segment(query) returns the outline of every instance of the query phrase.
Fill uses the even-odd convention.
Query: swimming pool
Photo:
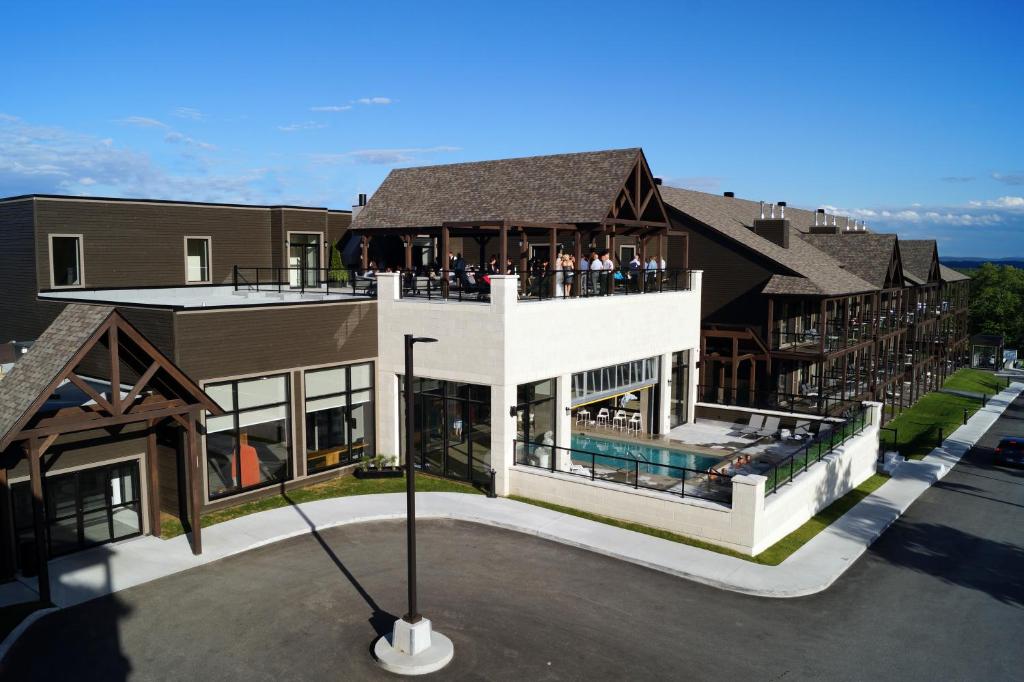
[[[573,433],[571,439],[571,449],[593,453],[638,460],[650,463],[640,469],[645,472],[664,475],[673,471],[657,465],[666,465],[703,471],[720,462],[720,458],[707,456],[667,447],[609,439],[587,434]],[[619,460],[597,456],[596,463],[617,468],[622,467],[625,463]],[[590,458],[581,453],[573,453],[573,460],[582,463]]]

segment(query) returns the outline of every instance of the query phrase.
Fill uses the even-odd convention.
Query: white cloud
[[[172,173],[157,165],[147,154],[115,144],[112,140],[79,133],[58,127],[30,125],[18,119],[5,118],[0,121],[0,196],[35,193],[78,194],[86,192],[118,196],[210,201],[247,202],[262,201],[274,190],[267,185],[274,180],[265,169],[245,169],[234,174]]]
[[[174,144],[182,144],[187,146],[191,146],[210,151],[215,150],[216,146],[212,144],[195,139],[175,131],[170,131],[165,136],[165,141]]]
[[[968,206],[926,206],[916,202],[909,207],[877,208],[844,208],[828,205],[823,207],[827,213],[873,222],[867,226],[878,230],[903,228],[909,225],[980,226],[991,226],[1003,224],[1007,219],[1006,213],[995,211],[980,212],[976,209],[1000,209],[1013,208],[1011,204],[1003,203],[1002,199],[1015,199],[1012,197],[1004,197],[1000,200],[983,202],[975,201],[968,202]]]
[[[335,154],[315,154],[310,157],[315,164],[325,165],[348,162],[359,164],[366,164],[379,165],[383,164],[392,165],[416,162],[420,156],[437,153],[447,153],[461,151],[460,147],[446,146],[433,146],[435,147],[411,148],[373,149],[364,149]]]
[[[118,121],[119,123],[138,127],[159,128],[169,128],[168,125],[156,119],[139,116],[129,116]]]
[[[1017,186],[1024,185],[1024,173],[1011,173],[1007,174],[997,173],[992,173],[991,177],[997,181],[1001,182],[1008,185]]]
[[[396,102],[392,98],[384,97],[364,97],[356,100],[357,103],[365,105],[387,105]]]
[[[278,129],[285,132],[294,132],[302,130],[309,130],[326,128],[327,124],[311,121],[306,121],[302,122],[299,122],[286,125],[278,126]]]
[[[1019,209],[1024,209],[1024,197],[1014,196],[1003,196],[994,200],[980,201],[973,201],[969,202],[971,206],[979,207],[994,208]]]
[[[193,120],[201,120],[204,118],[204,114],[200,110],[189,107],[177,107],[172,113],[175,117]]]
[[[318,106],[310,107],[310,111],[317,112],[338,112],[350,110],[352,109],[352,105],[325,105],[323,106]]]

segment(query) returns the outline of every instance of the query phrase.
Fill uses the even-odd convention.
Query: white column
[[[510,409],[515,407],[517,386],[493,385],[491,389],[491,467],[496,470],[495,482],[496,494],[500,496],[510,495],[509,478],[509,471],[514,462],[513,441],[516,437],[516,426],[515,417],[510,415]]]
[[[747,475],[737,475],[732,478],[732,491],[731,524],[735,543],[749,549],[752,555],[760,550],[758,546],[765,531],[763,527],[766,476],[749,474]]]
[[[573,423],[571,413],[572,375],[567,374],[556,377],[556,409],[555,420],[556,424],[555,441],[556,446],[566,449],[556,450],[556,467],[562,471],[568,471],[571,464],[570,454],[567,449],[571,446],[571,437]]]
[[[699,340],[698,345],[689,350],[689,363],[687,375],[689,385],[688,389],[687,412],[687,422],[692,424],[695,420],[695,406],[698,396],[698,389],[699,377],[698,373],[697,362],[700,351]]]
[[[659,411],[656,416],[657,422],[657,432],[663,435],[668,434],[671,428],[670,423],[671,400],[669,378],[672,368],[672,353],[666,353],[659,356],[659,373],[658,390],[660,398],[658,402]]]
[[[491,305],[495,307],[495,312],[500,315],[511,313],[511,308],[518,303],[518,277],[514,275],[491,275],[491,292],[490,299]]]
[[[375,365],[376,369],[375,409],[376,419],[375,430],[376,434],[377,452],[383,455],[400,457],[400,442],[397,377],[392,365],[392,359],[397,363],[398,358],[388,358],[391,346],[385,347],[385,343],[393,339],[399,332],[388,325],[394,322],[396,316],[393,309],[400,296],[399,273],[383,273],[378,275],[377,318],[378,357]]]

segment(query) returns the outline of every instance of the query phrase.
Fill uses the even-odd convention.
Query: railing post
[[[233,279],[234,291],[238,291],[238,266],[233,264]]]
[[[639,489],[639,460],[634,460],[634,485],[635,489]]]
[[[591,453],[592,464],[591,469],[591,480],[594,481],[596,477],[596,455],[593,453]]]
[[[494,468],[490,468],[489,471],[490,483],[488,492],[487,497],[492,499],[497,497],[496,492],[496,471]]]

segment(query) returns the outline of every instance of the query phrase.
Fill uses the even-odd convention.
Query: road
[[[421,610],[455,642],[456,658],[440,678],[466,680],[600,679],[831,680],[1020,680],[1024,629],[1024,471],[992,467],[991,448],[1001,434],[1024,435],[1024,399],[1018,399],[966,459],[929,491],[826,593],[797,599],[772,600],[729,593],[525,535],[459,522],[420,522]],[[404,611],[404,525],[386,522],[335,529],[286,541],[65,610],[39,621],[12,650],[0,675],[5,679],[273,680],[384,679],[369,655],[373,639]]]

